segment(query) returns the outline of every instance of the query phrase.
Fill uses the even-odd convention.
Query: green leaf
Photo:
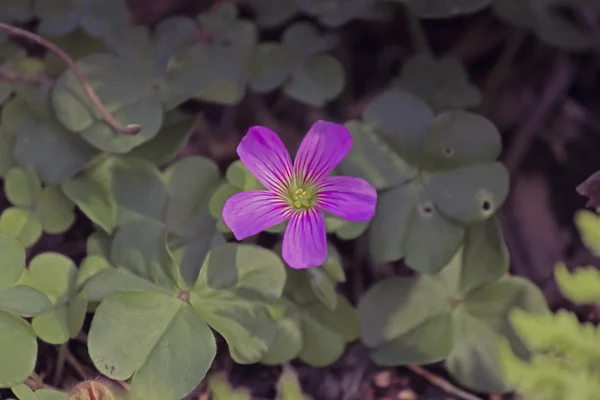
[[[42,20],[38,29],[44,34],[59,36],[73,32],[79,27],[83,28],[88,34],[97,37],[103,37],[109,32],[117,26],[126,24],[129,17],[129,12],[126,1],[122,0],[99,0],[77,1],[60,0],[50,2],[43,0],[37,0],[35,3],[35,14]]]
[[[87,163],[97,152],[94,148],[78,136],[67,130],[57,119],[51,103],[51,86],[41,86],[37,91],[15,98],[9,103],[12,122],[10,127],[16,134],[16,140],[14,146],[14,155],[21,165],[31,165],[35,170],[42,181],[48,184],[57,184],[71,178],[76,174],[82,171]]]
[[[304,307],[301,316],[302,325],[303,345],[299,358],[304,362],[315,367],[321,367],[332,364],[342,355],[347,343],[352,342],[360,336],[360,323],[356,311],[348,301],[342,296],[338,295],[336,310],[331,310],[321,303],[317,302]]]
[[[214,337],[206,324],[191,307],[173,296],[150,291],[116,293],[106,298],[97,309],[90,331],[88,342],[90,356],[96,368],[109,378],[119,380],[125,380],[131,377],[132,392],[141,398],[150,399],[182,398],[191,392],[205,375],[216,354],[216,345]]]
[[[293,73],[289,81],[284,85],[283,90],[289,97],[311,106],[320,107],[337,97],[343,91],[345,80],[345,72],[341,63],[335,58],[329,55],[317,55],[308,59],[300,69]]]
[[[57,253],[43,253],[32,259],[28,268],[22,279],[23,284],[38,290],[48,296],[54,307],[52,311],[33,318],[32,326],[38,336],[46,342],[54,344],[61,344],[76,336],[79,332],[83,323],[87,306],[87,298],[83,295],[77,295],[76,288],[77,269],[70,259]]]
[[[510,389],[504,380],[496,351],[489,351],[497,348],[499,339],[504,336],[509,342],[514,352],[520,357],[525,357],[529,354],[524,344],[508,321],[509,314],[515,307],[536,314],[543,314],[548,312],[548,307],[544,297],[540,290],[527,280],[520,278],[504,278],[492,284],[483,287],[469,294],[463,303],[459,305],[455,317],[455,330],[457,342],[447,361],[447,365],[450,372],[459,382],[475,390],[491,393],[496,393],[506,391]]]
[[[155,137],[164,121],[162,108],[149,83],[150,77],[134,65],[123,61],[107,54],[93,54],[76,62],[76,67],[85,77],[92,88],[96,90],[101,101],[122,125],[139,124],[143,127],[137,135],[118,134],[103,121],[76,78],[69,69],[61,76],[53,89],[52,98],[58,119],[70,130],[77,133],[92,145],[102,151],[114,153],[125,153]]]
[[[60,186],[46,186],[40,194],[37,203],[37,213],[44,231],[51,234],[56,234],[65,232],[72,226],[75,221],[74,204],[70,199],[66,197]]]
[[[422,157],[422,148],[428,126],[434,119],[433,113],[427,104],[422,100],[406,91],[395,89],[391,89],[379,95],[368,104],[363,113],[363,121],[373,123],[378,131],[382,135],[383,143],[387,143],[401,158],[413,165],[418,165]]]
[[[417,279],[396,277],[379,282],[365,293],[361,299],[357,309],[362,329],[362,340],[368,348],[378,348],[392,342],[398,342],[396,348],[403,348],[411,353],[401,351],[390,354],[396,358],[398,364],[411,363],[428,363],[443,360],[448,354],[450,349],[448,341],[451,325],[449,321],[444,327],[444,316],[448,316],[450,312],[450,305],[446,299],[446,294],[444,288],[440,283],[430,279]],[[426,334],[427,340],[421,345],[418,340],[420,334]],[[434,348],[428,349],[427,344],[439,343]],[[404,354],[411,355],[411,360],[405,361]],[[403,340],[407,335],[410,340],[403,344]]]
[[[600,255],[600,217],[596,214],[590,211],[584,210],[580,210],[575,215],[575,224],[578,229],[582,239],[587,248],[591,250],[596,256]]]
[[[157,222],[146,219],[140,219],[131,221],[119,227],[112,242],[110,258],[114,265],[125,268],[137,276],[168,290],[177,290],[179,279],[179,271],[167,246],[167,233],[164,226]]]
[[[464,14],[469,14],[477,12],[485,8],[491,4],[493,0],[429,0],[425,1],[419,0],[400,0],[407,3],[410,8],[419,16],[423,18],[449,18]]]
[[[508,250],[504,242],[500,225],[495,217],[488,220],[471,225],[466,230],[464,244],[451,261],[442,271],[440,275],[444,280],[449,291],[460,298],[467,295],[473,291],[499,279],[508,272],[509,262]]]
[[[233,358],[240,363],[255,363],[267,352],[277,333],[275,324],[268,314],[265,305],[277,301],[281,296],[285,282],[285,269],[282,261],[275,253],[259,247],[246,245],[225,244],[210,251],[201,269],[199,277],[191,293],[191,303],[209,325],[223,336],[227,342]]]
[[[336,291],[335,284],[327,274],[320,269],[312,268],[308,269],[309,281],[314,292],[321,302],[331,310],[336,310],[338,295]]]
[[[290,72],[292,67],[292,61],[289,59],[285,47],[278,43],[265,41],[257,45],[255,49],[252,53],[248,62],[249,84],[253,91],[260,93],[265,93],[273,90],[284,83]]]
[[[467,224],[485,220],[495,213],[498,208],[503,204],[508,194],[509,186],[509,175],[507,170],[499,161],[494,163],[480,164],[449,171],[431,173],[424,177],[429,195],[440,211],[446,216]]]
[[[421,162],[424,167],[429,170],[435,170],[461,167],[493,160],[499,157],[502,149],[501,144],[501,137],[497,128],[487,119],[479,115],[463,111],[447,111],[437,115],[428,128],[423,147],[423,158]]]
[[[55,36],[51,35],[42,35],[48,40],[63,50],[75,60],[81,59],[95,53],[102,53],[106,52],[107,48],[104,40],[93,37],[80,29],[77,29],[66,35]],[[55,54],[51,52],[46,52],[45,59],[46,72],[50,75],[55,76],[60,76],[67,68],[67,64]]]
[[[159,170],[152,164],[146,160],[130,158],[112,158],[107,160],[105,166],[108,170],[111,178],[111,190],[114,194],[117,205],[118,224],[123,224],[139,218],[146,218],[158,221],[164,220],[168,198],[168,189]]]
[[[29,375],[33,372],[35,366],[37,355],[37,345],[36,336],[32,328],[22,319],[13,315],[0,311],[0,350],[5,358],[12,360],[10,363],[0,363],[0,388],[10,388],[25,381]]]
[[[600,272],[594,267],[580,268],[571,273],[563,263],[556,266],[554,274],[556,282],[564,296],[576,304],[600,304]]]
[[[266,28],[272,28],[280,25],[292,18],[297,13],[297,2],[294,0],[250,0],[249,2],[250,6],[256,14],[256,19],[258,24]]]
[[[282,37],[282,43],[290,53],[289,56],[300,65],[314,55],[332,50],[337,45],[338,41],[337,36],[330,34],[321,34],[317,29],[315,25],[307,21],[300,21],[288,26],[284,31]]]
[[[26,247],[32,246],[40,237],[42,233],[42,228],[41,223],[37,215],[25,209],[16,207],[10,207],[5,209],[0,216],[0,232],[7,234],[16,238]]]
[[[17,161],[13,154],[13,150],[14,138],[7,135],[4,132],[0,131],[0,177],[5,178],[7,173],[13,167],[17,166]]]
[[[372,4],[372,0],[352,0],[348,1],[342,0],[333,0],[332,2],[326,3],[319,0],[300,0],[297,2],[300,10],[310,15],[317,17],[320,23],[330,27],[338,27],[353,20],[351,19],[359,18],[364,15]]]
[[[0,291],[0,309],[11,313],[15,315],[26,317],[30,317],[46,313],[51,309],[52,305],[46,295],[39,291],[26,285],[19,284],[4,289]]]
[[[148,160],[159,167],[173,160],[178,152],[185,144],[194,132],[197,124],[198,120],[185,117],[179,114],[172,113],[167,113],[165,123],[158,133],[156,137],[130,151],[127,156]]]
[[[405,61],[399,78],[395,81],[395,85],[403,88],[426,101],[435,113],[447,110],[472,108],[481,102],[481,94],[478,88],[469,82],[469,78],[465,69],[458,59],[454,57],[445,57],[437,60],[428,54],[418,54]]]
[[[353,139],[353,145],[351,150],[347,157],[340,163],[340,168],[344,175],[359,177],[369,181],[377,190],[387,189],[404,182],[417,173],[416,168],[410,165],[395,153],[390,147],[376,131],[373,126],[357,121],[351,121],[345,124],[349,131]]]
[[[375,215],[371,222],[370,239],[371,254],[379,260],[384,261],[391,261],[403,258],[410,267],[420,272],[427,273],[434,273],[439,271],[448,263],[459,248],[463,240],[464,228],[451,220],[444,217],[427,197],[423,187],[417,184],[401,185],[380,194]],[[427,241],[428,245],[425,250],[422,245],[423,241]]]
[[[113,268],[109,265],[103,265],[99,271],[86,280],[83,289],[87,296],[90,302],[96,302],[101,301],[105,298],[115,293],[131,291],[146,291],[161,292],[169,295],[173,295],[173,291],[156,285],[149,281],[136,275],[128,270],[123,268]]]
[[[33,168],[28,168],[24,169],[17,167],[10,169],[6,177],[4,189],[8,199],[13,205],[28,208],[34,205],[41,190],[41,183]]]
[[[302,349],[303,341],[302,328],[299,309],[290,301],[284,298],[275,303],[267,305],[267,309],[270,316],[276,324],[277,331],[275,339],[265,354],[259,362],[269,365],[278,365],[283,364],[297,357]]]
[[[220,180],[219,171],[215,163],[206,158],[198,156],[191,156],[183,159],[171,165],[165,172],[165,180],[169,189],[169,198],[166,216],[166,225],[170,231],[182,237],[190,236],[199,231],[205,231],[210,239],[214,234],[214,228],[213,219],[209,212],[208,206],[212,193]]]
[[[77,283],[76,281],[77,288],[80,288],[87,283],[87,281],[97,274],[104,270],[112,268],[112,266],[105,257],[88,252],[88,254],[83,260],[80,265],[77,276]]]
[[[0,263],[0,290],[4,289],[13,285],[18,281],[23,272],[26,261],[26,255],[24,247],[18,240],[11,236],[0,232],[0,253],[2,256]]]
[[[115,197],[110,188],[110,174],[101,164],[88,169],[81,175],[65,182],[62,185],[63,192],[71,201],[75,203],[84,214],[107,233],[111,233],[117,224],[117,207]]]

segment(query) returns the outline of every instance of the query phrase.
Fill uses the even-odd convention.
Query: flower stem
[[[0,30],[5,31],[12,35],[25,38],[38,44],[49,50],[58,56],[62,61],[66,63],[68,67],[79,82],[89,98],[106,123],[117,132],[130,135],[136,134],[140,132],[141,126],[137,124],[131,124],[124,126],[119,123],[104,106],[92,87],[87,81],[81,72],[77,68],[72,58],[57,46],[38,35],[23,29],[6,24],[0,22]]]

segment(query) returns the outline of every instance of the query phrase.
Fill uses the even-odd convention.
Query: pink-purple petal
[[[285,262],[291,267],[295,269],[301,269],[323,265],[327,257],[327,251],[325,221],[323,211],[316,209],[312,209],[302,212],[298,212],[293,214],[284,232],[282,247],[282,256]]]
[[[266,127],[256,126],[252,126],[248,131],[241,141],[237,148],[237,152],[242,162],[260,183],[268,189],[273,190],[280,190],[285,183],[288,182],[292,172],[292,162],[289,154],[285,146],[276,133]]]
[[[264,190],[254,190],[239,193],[234,195],[227,200],[223,208],[222,216],[225,223],[230,228],[237,240],[241,240],[254,235],[283,222],[289,218],[292,212],[290,207],[279,197],[275,193]]]
[[[345,126],[325,121],[318,121],[313,124],[311,128],[304,138],[297,153],[294,163],[294,172],[296,176],[303,177],[306,182],[316,183],[332,171],[343,159],[348,153],[352,146],[352,138],[349,132]]]
[[[377,199],[377,192],[369,183],[362,179],[353,177],[339,176],[331,176],[326,178],[320,189],[319,196],[319,206],[328,212],[343,219],[353,222],[358,222],[370,220],[374,216]]]

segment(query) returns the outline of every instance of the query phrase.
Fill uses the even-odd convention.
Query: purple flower
[[[290,267],[298,269],[322,265],[327,257],[326,230],[323,210],[343,219],[355,222],[370,220],[374,214],[377,198],[376,190],[364,180],[352,177],[327,176],[351,150],[352,138],[345,126],[324,121],[317,121],[307,133],[300,146],[293,165],[288,152],[276,133],[267,128],[258,126],[251,127],[237,148],[238,155],[247,168],[267,190],[256,190],[239,193],[228,199],[223,207],[223,219],[239,241],[283,222],[289,220],[283,236],[282,257]]]

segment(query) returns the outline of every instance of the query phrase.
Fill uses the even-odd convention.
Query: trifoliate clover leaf
[[[223,336],[227,342],[233,359],[239,363],[254,363],[261,359],[267,352],[274,341],[277,331],[275,323],[269,315],[266,306],[277,301],[281,296],[284,288],[286,272],[282,261],[275,253],[256,246],[225,244],[210,251],[202,267],[197,281],[190,293],[190,302],[208,324]]]
[[[29,317],[45,313],[51,306],[50,302],[44,294],[32,288],[22,285],[20,280],[25,269],[25,250],[22,244],[12,236],[0,232],[0,250],[3,255],[0,265],[0,350],[5,357],[10,357],[11,363],[0,363],[0,388],[9,388],[23,381],[30,375],[34,368],[37,356],[37,343],[35,333],[29,324],[19,317],[20,315]]]
[[[138,218],[120,226],[115,233],[110,252],[110,267],[101,267],[85,281],[84,290],[92,301],[103,300],[96,310],[89,336],[90,355],[97,368],[112,379],[132,379],[132,392],[142,398],[181,398],[190,393],[206,373],[216,353],[216,344],[209,325],[225,337],[237,361],[246,362],[259,358],[267,349],[274,334],[274,323],[266,312],[266,305],[278,299],[281,294],[285,280],[285,271],[280,259],[270,251],[254,246],[226,244],[213,248],[205,260],[197,281],[192,290],[180,277],[180,266],[167,244],[167,228],[156,221]],[[148,324],[153,326],[152,330],[144,329]],[[164,367],[171,369],[166,374]]]
[[[201,45],[193,45],[197,31],[195,21],[182,17],[172,17],[160,23],[151,35],[147,28],[130,26],[112,30],[107,38],[107,43],[113,54],[93,54],[77,61],[77,66],[108,109],[122,124],[137,123],[143,127],[137,135],[126,135],[117,133],[103,121],[71,71],[66,71],[59,79],[53,91],[53,102],[59,120],[69,129],[79,134],[92,145],[103,151],[114,153],[125,153],[155,137],[163,124],[163,112],[168,111],[194,96],[197,92],[230,77],[232,68],[228,64],[228,59],[218,52]]]
[[[522,358],[527,357],[527,352],[522,341],[517,338],[508,321],[509,312],[515,307],[539,314],[548,312],[545,300],[539,289],[525,279],[504,277],[508,260],[497,222],[491,219],[470,226],[467,230],[467,240],[450,264],[438,275],[423,275],[419,278],[392,278],[380,282],[370,289],[359,303],[358,311],[363,329],[363,341],[370,350],[372,359],[380,365],[399,365],[431,363],[445,360],[450,373],[464,385],[478,391],[494,393],[506,391],[511,388],[504,382],[497,355],[489,349],[496,347],[502,338],[506,338],[516,353]]]
[[[327,266],[327,262],[322,267],[305,270],[288,269],[284,298],[277,303],[269,306],[269,312],[277,324],[277,334],[274,344],[260,362],[271,365],[282,364],[297,358],[313,366],[323,366],[331,364],[341,356],[347,344],[358,338],[360,333],[358,317],[356,311],[346,298],[336,292],[336,285],[343,277],[343,272],[336,267]],[[335,259],[337,254],[330,245],[329,250]]]
[[[592,47],[592,40],[581,27],[567,16],[561,13],[559,7],[568,6],[564,1],[558,0],[542,1],[544,2],[529,0],[524,1],[518,0],[505,0],[493,2],[493,11],[498,18],[510,24],[533,31],[541,40],[551,45],[568,50],[577,51],[583,51]],[[581,6],[581,2],[572,6]]]
[[[111,234],[116,226],[141,217],[163,222],[168,194],[162,175],[155,165],[144,159],[124,157],[105,157],[92,165],[81,174],[70,180],[63,183],[62,188],[66,196],[78,206],[89,218],[106,232]]]
[[[68,400],[67,394],[56,390],[46,389],[39,389],[34,392],[25,384],[21,383],[21,384],[11,388],[12,392],[16,395],[19,400]]]
[[[31,260],[29,267],[24,274],[21,281],[24,285],[34,288],[48,296],[53,305],[53,309],[45,314],[34,317],[32,321],[32,326],[38,337],[46,342],[54,344],[61,344],[77,336],[83,323],[87,307],[87,299],[85,293],[78,293],[76,287],[77,269],[70,259],[57,253],[42,253]]]
[[[92,54],[106,52],[107,48],[104,40],[93,37],[87,34],[80,29],[77,29],[66,35],[55,36],[51,35],[44,35],[44,38],[59,47],[75,60],[79,60]],[[59,76],[69,67],[54,52],[47,52],[44,61],[46,68],[46,73],[52,76]]]
[[[370,6],[374,3],[373,0],[352,0],[348,1],[340,0],[330,0],[326,1],[318,0],[297,0],[299,10],[317,18],[321,24],[331,27],[338,27],[356,18],[362,17],[368,10]]]
[[[454,110],[470,108],[478,105],[481,101],[481,94],[477,87],[471,83],[463,66],[457,58],[451,57],[436,59],[426,54],[419,54],[406,61],[399,77],[395,82],[397,86],[403,88],[426,101],[436,114],[448,110]]]
[[[204,47],[223,54],[229,60],[230,68],[235,65],[238,69],[237,79],[232,79],[222,82],[217,82],[213,85],[205,88],[197,93],[195,99],[223,104],[236,104],[243,98],[246,88],[246,67],[258,41],[258,30],[254,22],[248,19],[238,19],[238,8],[232,3],[222,3],[213,10],[201,15],[199,19],[202,26],[208,30],[210,37]]]
[[[289,97],[309,105],[319,107],[336,98],[343,91],[345,80],[345,72],[341,63],[335,58],[329,55],[319,55],[311,57],[302,65],[300,69],[293,74],[287,83],[283,86],[283,90]]]
[[[297,12],[297,0],[249,0],[249,5],[256,14],[256,19],[261,26],[267,28],[275,27],[280,25],[292,18]]]
[[[501,148],[500,135],[491,122],[481,116],[462,111],[446,111],[434,117],[433,112],[423,101],[406,91],[391,89],[374,99],[365,110],[362,123],[351,121],[348,125],[355,141],[364,145],[350,153],[340,166],[343,173],[364,178],[382,191],[379,196],[376,215],[371,222],[370,239],[372,254],[381,261],[391,261],[403,258],[411,268],[424,273],[437,273],[450,261],[462,242],[465,225],[489,218],[503,203],[508,193],[509,179],[506,168],[494,160],[499,156]],[[430,244],[423,248],[422,241],[426,241]]]
[[[469,14],[477,12],[484,9],[492,3],[492,0],[399,0],[404,2],[419,16],[423,18],[449,18],[464,14]]]
[[[273,42],[264,42],[257,45],[250,58],[248,66],[249,74],[249,86],[256,92],[262,93],[272,91],[279,86],[283,86],[283,91],[289,96],[304,103],[315,106],[321,106],[339,95],[343,87],[345,79],[344,69],[337,59],[323,53],[332,49],[337,43],[337,38],[332,35],[321,35],[312,24],[305,22],[299,22],[290,26],[284,31],[281,43]]]
[[[58,184],[82,171],[88,161],[97,154],[97,150],[65,128],[55,117],[50,100],[50,87],[41,87],[35,90],[30,90],[22,92],[6,104],[2,111],[3,126],[6,131],[15,136],[13,150],[14,156],[19,164],[32,166],[42,181],[47,184]]]
[[[35,13],[41,20],[39,28],[40,33],[47,35],[59,36],[71,33],[79,27],[86,31],[90,35],[95,37],[102,38],[113,29],[126,24],[130,14],[126,0],[35,0]]]
[[[24,245],[30,246],[38,240],[42,231],[51,234],[63,233],[71,227],[75,220],[74,205],[64,194],[60,186],[42,186],[39,178],[32,167],[25,168],[15,167],[8,172],[5,182],[5,192],[9,201],[15,206],[5,210],[0,217],[0,230],[18,237]]]

